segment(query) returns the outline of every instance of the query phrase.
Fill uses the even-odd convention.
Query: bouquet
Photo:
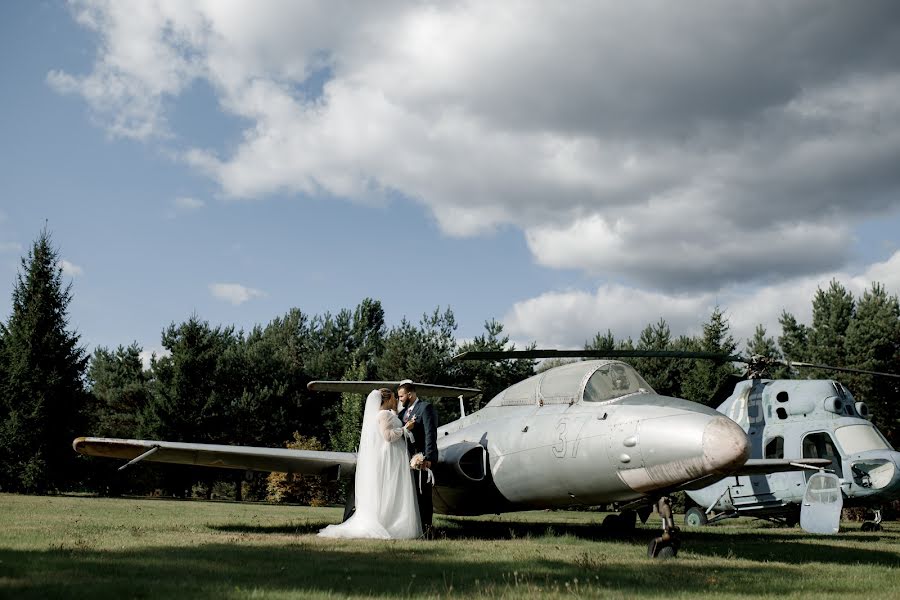
[[[426,482],[435,485],[435,480],[434,475],[431,469],[425,466],[426,461],[422,453],[417,453],[411,458],[410,463],[411,469],[419,471],[418,481],[419,491],[420,495],[422,492],[422,484],[423,472],[427,473]]]
[[[410,463],[410,468],[416,470],[422,470],[424,467],[425,459],[422,453],[417,453],[411,458]]]

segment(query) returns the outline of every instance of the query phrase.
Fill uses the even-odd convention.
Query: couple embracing
[[[343,523],[329,526],[319,532],[318,536],[341,538],[412,539],[430,534],[433,509],[432,500],[433,479],[429,470],[438,461],[437,438],[437,419],[433,405],[417,398],[415,385],[411,382],[404,382],[399,386],[397,397],[387,388],[371,391],[366,401],[355,474],[356,511]]]

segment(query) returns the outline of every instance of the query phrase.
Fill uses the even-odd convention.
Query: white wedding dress
[[[392,411],[380,409],[381,393],[376,389],[367,396],[355,474],[356,511],[348,520],[340,524],[329,525],[317,534],[322,537],[343,538],[413,539],[422,535],[417,499],[410,471],[408,453],[402,423]]]

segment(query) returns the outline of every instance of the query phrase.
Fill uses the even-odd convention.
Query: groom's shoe
[[[423,528],[423,539],[428,540],[435,540],[434,528],[430,525],[424,525]]]

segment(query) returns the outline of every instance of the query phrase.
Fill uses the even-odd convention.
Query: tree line
[[[161,344],[165,351],[144,367],[139,344],[97,348],[89,355],[67,319],[73,284],[66,284],[49,231],[43,230],[22,260],[12,295],[12,311],[6,323],[0,323],[0,490],[30,493],[77,490],[108,493],[210,494],[216,485],[228,484],[236,497],[297,499],[297,487],[280,477],[241,483],[242,472],[146,463],[119,474],[115,461],[78,456],[70,444],[79,435],[241,445],[355,451],[362,414],[362,396],[309,392],[305,385],[313,379],[403,379],[479,388],[483,395],[467,400],[467,413],[477,409],[506,387],[552,365],[554,361],[453,362],[453,355],[468,350],[514,350],[499,321],[487,320],[482,335],[460,344],[455,335],[457,324],[452,310],[437,308],[415,322],[405,319],[389,328],[379,299],[365,298],[354,308],[315,316],[296,308],[248,331],[210,323],[195,314],[162,329]],[[877,283],[857,299],[836,281],[815,295],[812,324],[803,324],[787,312],[780,316],[782,331],[776,341],[760,325],[745,347],[748,354],[900,373],[900,312],[898,300]],[[630,361],[656,391],[714,406],[739,372],[732,364],[678,359],[642,358]],[[587,349],[703,350],[732,353],[738,350],[723,309],[715,308],[698,336],[673,336],[665,319],[646,326],[637,340],[616,338],[610,329],[585,342]],[[841,375],[851,391],[873,409],[877,423],[894,445],[898,439],[898,410],[890,399],[899,392],[892,380]],[[457,402],[436,403],[442,423],[457,418]],[[781,371],[775,377],[831,377],[826,373]],[[322,493],[336,500],[340,490]]]

